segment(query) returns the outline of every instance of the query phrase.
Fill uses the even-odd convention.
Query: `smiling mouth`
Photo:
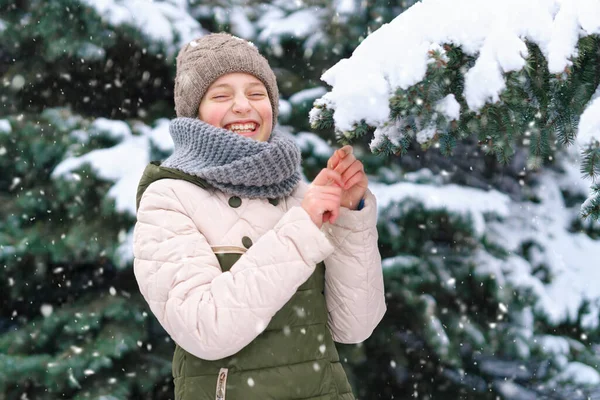
[[[255,123],[251,122],[252,123],[244,123],[242,124],[234,123],[224,126],[224,128],[236,133],[244,135],[250,135],[255,133],[258,128],[259,125]]]

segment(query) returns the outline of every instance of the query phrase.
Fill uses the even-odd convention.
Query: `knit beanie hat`
[[[260,80],[265,85],[271,103],[273,114],[273,128],[277,120],[279,95],[276,78],[267,61],[258,51],[253,44],[243,39],[224,33],[218,33],[204,36],[187,43],[178,53],[176,64],[176,73],[174,93],[175,108],[177,117],[197,118],[201,101],[210,85],[221,76],[228,73],[239,72],[251,74]]]

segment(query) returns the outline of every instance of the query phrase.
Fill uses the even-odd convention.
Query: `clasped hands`
[[[368,179],[365,173],[363,164],[354,156],[352,146],[346,145],[340,149],[336,150],[327,163],[327,168],[322,169],[310,185],[302,201],[302,206],[309,215],[312,221],[320,228],[324,222],[334,223],[339,215],[340,207],[345,207],[352,210],[356,210],[368,187]]]

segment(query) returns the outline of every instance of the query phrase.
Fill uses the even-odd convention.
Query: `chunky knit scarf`
[[[198,119],[181,117],[172,120],[169,129],[174,142],[174,152],[161,165],[165,167],[176,169],[188,174],[200,177],[223,192],[247,198],[275,198],[287,196],[291,193],[301,178],[301,155],[298,147],[293,140],[273,131],[268,142],[261,142],[239,135],[228,130],[215,127]]]

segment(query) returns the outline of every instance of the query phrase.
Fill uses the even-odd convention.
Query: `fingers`
[[[336,186],[321,186],[315,185],[317,186],[313,186],[313,193],[319,193],[324,195],[327,194],[339,196],[341,196],[343,190],[342,187]]]
[[[362,170],[360,170],[353,175],[347,180],[345,184],[345,188],[346,190],[363,181],[366,179],[366,176]]]
[[[357,160],[353,154],[353,150],[351,146],[347,145],[336,151],[328,163],[328,167],[342,174]]]
[[[331,206],[335,207],[340,201],[340,196],[333,194],[322,194],[318,195],[318,200],[322,205],[327,206]],[[327,207],[324,207],[326,211],[331,211],[331,209]]]
[[[333,206],[332,209],[328,210],[327,213],[324,213],[324,217],[328,218],[324,218],[324,222],[328,221],[332,223],[338,218],[339,214],[339,203],[338,201],[337,206]],[[328,214],[327,217],[325,214]],[[335,204],[334,202],[332,205]]]
[[[305,194],[302,202],[302,206],[307,212],[314,223],[320,228],[323,222],[334,221],[338,218],[341,201],[342,191],[341,175],[332,170],[323,170],[315,179]],[[330,184],[332,180],[339,183]],[[324,182],[326,184],[318,184]]]
[[[345,145],[339,150],[342,152],[347,155],[349,155],[353,154],[353,147],[350,145]]]
[[[347,145],[335,151],[328,161],[327,166],[327,168],[332,169],[336,169],[340,161],[347,157],[345,156],[351,155],[353,154],[353,150],[352,146],[348,145]]]
[[[328,211],[322,215],[322,223],[328,222],[332,224],[335,223],[335,222],[339,215],[339,211],[335,213]]]
[[[340,173],[331,169],[325,168],[315,177],[312,183],[313,185],[324,186],[330,185],[332,182],[337,183],[339,187],[343,186],[342,178]]]
[[[344,185],[343,187],[344,189],[348,189],[351,185],[349,186],[347,181],[357,173],[360,172],[364,172],[364,166],[361,161],[355,160],[342,174],[342,181]]]

